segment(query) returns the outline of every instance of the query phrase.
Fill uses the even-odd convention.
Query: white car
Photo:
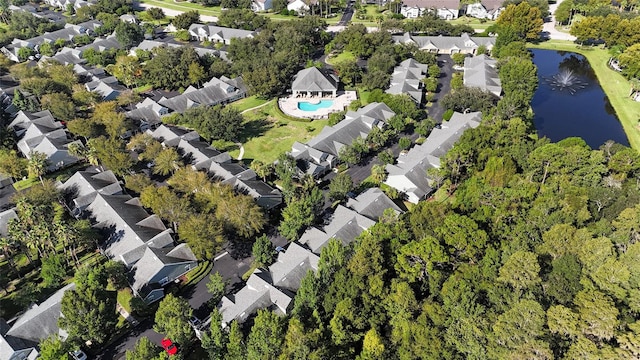
[[[87,355],[83,351],[79,349],[69,353],[74,360],[86,360],[88,359]]]

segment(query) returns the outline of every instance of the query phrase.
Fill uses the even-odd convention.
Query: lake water
[[[576,53],[533,49],[533,61],[538,68],[539,86],[532,100],[532,107],[535,114],[534,123],[540,137],[544,136],[555,142],[568,137],[582,137],[591,148],[597,149],[609,139],[621,144],[629,145],[626,135],[607,97],[600,86],[593,71],[585,57]],[[570,70],[578,82],[582,82],[585,87],[575,86],[573,95],[569,89],[559,90],[553,85],[553,76],[565,72]]]

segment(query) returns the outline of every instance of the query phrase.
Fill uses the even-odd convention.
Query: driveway
[[[564,0],[557,0],[556,2],[549,5],[549,11],[551,15],[548,19],[545,19],[545,23],[543,25],[543,36],[549,39],[560,40],[575,41],[576,37],[571,35],[567,33],[561,32],[555,29],[556,21],[554,13],[559,5]]]
[[[427,111],[429,116],[434,119],[437,123],[441,123],[443,114],[446,109],[441,106],[440,101],[443,97],[451,91],[450,83],[454,72],[453,67],[453,61],[450,55],[438,55],[437,62],[441,69],[441,75],[438,81],[438,90],[435,95],[434,104]]]
[[[351,19],[354,13],[353,5],[353,1],[349,1],[340,21],[337,24],[337,26],[347,26]]]
[[[140,323],[134,330],[118,341],[105,349],[102,353],[96,356],[96,360],[120,360],[125,359],[126,350],[130,350],[134,348],[136,342],[143,337],[147,337],[151,342],[160,346],[160,341],[164,337],[153,330],[153,320],[147,320]]]

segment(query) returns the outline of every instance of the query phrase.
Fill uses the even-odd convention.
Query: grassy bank
[[[633,101],[629,96],[630,86],[628,81],[619,73],[609,68],[607,64],[610,57],[607,50],[597,47],[582,47],[568,41],[553,40],[535,45],[528,45],[532,48],[545,49],[563,51],[570,51],[578,53],[587,58],[597,77],[601,86],[608,97],[611,104],[615,110],[620,121],[629,140],[630,146],[637,150],[640,150],[640,102]]]

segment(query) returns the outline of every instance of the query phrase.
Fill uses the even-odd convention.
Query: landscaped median
[[[606,94],[622,125],[632,148],[640,151],[640,102],[633,101],[629,96],[630,84],[621,74],[609,68],[608,63],[610,56],[607,50],[599,47],[589,47],[579,46],[569,41],[555,40],[551,40],[538,44],[529,44],[529,47],[533,48],[573,52],[578,53],[586,57],[594,71],[602,88]]]

